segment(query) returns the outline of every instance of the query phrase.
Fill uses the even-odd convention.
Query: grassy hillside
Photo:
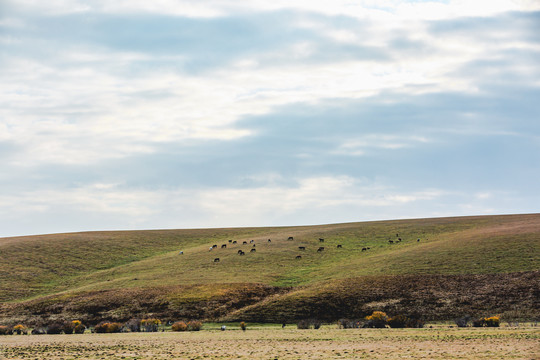
[[[524,282],[519,288],[525,297],[513,299],[523,307],[532,305],[527,297],[538,291],[540,263],[540,214],[424,219],[354,223],[296,227],[141,231],[76,233],[0,239],[0,288],[1,316],[7,318],[30,309],[37,315],[85,315],[96,320],[100,317],[123,318],[138,313],[161,313],[172,316],[198,316],[218,318],[242,314],[247,317],[251,307],[265,314],[270,304],[293,304],[300,311],[289,316],[307,316],[311,310],[302,312],[300,304],[328,292],[328,286],[352,281],[356,284],[365,283],[366,279],[384,279],[405,289],[405,284],[413,279],[444,277],[451,285],[446,294],[460,294],[464,284],[472,282],[461,276],[485,275],[476,279],[478,286],[489,286],[490,281],[509,281],[518,272]],[[379,288],[377,296],[362,301],[388,300],[398,293],[402,301],[407,292],[385,292],[388,286]],[[342,299],[355,292],[349,289],[341,295],[340,288],[335,286],[330,292]],[[428,281],[417,291],[421,294],[432,291],[434,283]],[[363,304],[359,304],[359,313],[369,310]],[[436,298],[444,298],[444,290],[439,289]],[[110,305],[91,308],[94,302]],[[500,291],[512,291],[511,285]],[[504,298],[500,292],[492,296]],[[213,245],[218,245],[217,249],[208,250]],[[322,245],[325,251],[316,251]],[[243,249],[245,256],[237,255]]]

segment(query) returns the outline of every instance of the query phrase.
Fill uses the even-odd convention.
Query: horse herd
[[[227,249],[228,245],[234,245],[238,244],[238,241],[232,239],[227,241],[229,242],[221,245],[215,244],[209,247],[209,252],[219,248],[223,249]],[[249,251],[251,253],[256,253],[256,247],[255,240],[250,240],[248,244],[248,241],[243,241],[242,245],[253,245]],[[389,244],[399,243],[403,240],[399,236],[399,234],[396,234],[397,240],[388,240]],[[246,252],[240,248],[237,252],[237,255],[241,256],[245,256]],[[319,246],[316,253],[321,253],[326,250],[324,246]],[[306,246],[298,246],[298,251],[306,251]],[[360,250],[363,252],[367,251],[371,249],[370,247],[364,247]],[[296,255],[294,259],[298,260],[302,259],[302,255]],[[216,257],[212,262],[216,263],[220,262],[220,258]],[[336,249],[343,249],[343,246],[341,244],[337,244]],[[289,241],[293,241],[295,237],[290,236],[286,239]],[[325,239],[323,238],[319,238],[319,243],[324,243]],[[267,239],[266,243],[272,243],[271,239]],[[183,255],[183,251],[180,251],[179,255]],[[421,241],[418,237],[417,242]]]

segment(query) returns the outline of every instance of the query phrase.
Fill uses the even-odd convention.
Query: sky
[[[354,0],[312,1],[148,0],[0,0],[0,236],[100,230],[302,225],[390,219],[521,213],[540,212],[540,5],[539,1],[497,0],[399,1]]]

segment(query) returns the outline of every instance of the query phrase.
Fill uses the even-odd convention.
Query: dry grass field
[[[237,327],[223,332],[216,329],[209,329],[198,332],[175,333],[171,332],[155,333],[91,334],[76,335],[0,336],[0,359],[46,359],[50,360],[87,359],[292,359],[503,359],[522,359],[531,360],[540,358],[540,328],[528,324],[520,327],[484,328],[450,328],[446,325],[436,325],[432,328],[416,329],[338,329],[336,325],[327,325],[318,330],[298,330],[292,324],[283,329],[279,326],[250,327],[244,332]]]

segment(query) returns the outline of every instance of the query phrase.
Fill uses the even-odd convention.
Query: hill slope
[[[291,227],[72,233],[0,239],[0,318],[13,321],[38,317],[77,317],[92,322],[105,318],[123,320],[132,316],[157,315],[170,318],[187,317],[276,321],[315,316],[330,320],[348,315],[360,317],[374,309],[408,313],[419,312],[430,318],[450,318],[464,312],[513,312],[516,317],[538,317],[540,254],[540,214],[403,220]],[[237,255],[241,249],[246,255]]]

